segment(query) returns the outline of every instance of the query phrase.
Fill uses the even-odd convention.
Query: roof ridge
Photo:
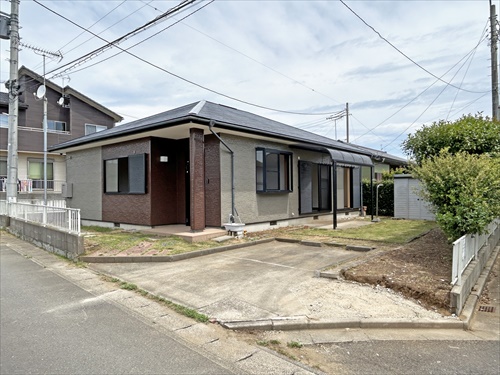
[[[206,100],[202,100],[195,104],[195,105],[191,111],[190,110],[189,114],[199,115],[199,113],[202,109],[206,103]]]

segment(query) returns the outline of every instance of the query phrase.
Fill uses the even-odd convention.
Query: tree
[[[410,134],[406,140],[402,144],[403,151],[408,155],[414,159],[417,164],[421,164],[424,159],[438,155],[442,149],[448,148],[450,154],[454,154],[458,152],[465,152],[471,154],[496,154],[500,156],[500,122],[484,117],[480,114],[474,116],[470,114],[462,117],[458,120],[451,122],[443,120],[436,122],[429,126],[425,125],[414,134]]]
[[[421,180],[425,188],[423,194],[425,199],[432,203],[435,210],[437,223],[447,235],[449,240],[455,240],[466,234],[483,233],[490,222],[500,216],[500,158],[491,156],[487,154],[477,155],[461,151],[453,154],[446,148],[440,151],[438,155],[423,159],[420,165],[413,168],[413,175]]]

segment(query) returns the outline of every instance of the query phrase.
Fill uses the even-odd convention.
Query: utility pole
[[[498,80],[498,43],[497,20],[495,5],[490,1],[490,16],[491,38],[491,63],[492,85],[492,117],[497,120],[499,120],[499,103]]]
[[[7,202],[17,202],[18,162],[18,127],[19,85],[18,78],[19,38],[19,0],[11,0],[10,30],[9,34],[10,42],[10,78],[6,85],[8,92],[9,99],[8,136],[7,180],[6,192]]]
[[[349,103],[346,103],[346,140],[348,144],[349,142]]]

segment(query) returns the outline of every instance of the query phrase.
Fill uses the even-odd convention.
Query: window
[[[47,128],[48,130],[59,131],[69,131],[69,129],[67,126],[66,122],[62,121],[51,120],[47,120]]]
[[[8,114],[1,113],[0,116],[0,128],[8,128]]]
[[[33,189],[43,189],[44,177],[44,163],[43,159],[28,158],[28,179],[33,180],[32,183]],[[47,159],[47,189],[53,189],[54,180],[53,169],[53,159]]]
[[[288,192],[292,191],[292,153],[260,148],[256,148],[256,188],[258,192]]]
[[[0,157],[0,178],[3,177],[7,177],[7,158],[3,157]]]
[[[320,164],[304,161],[299,161],[299,166],[298,170],[299,176],[299,210],[300,214],[309,214],[314,212],[331,211],[332,182],[331,171],[331,165]]]
[[[141,194],[146,194],[146,154],[139,154],[137,155],[131,155],[127,157],[104,160],[105,187],[104,185],[105,193]]]
[[[87,135],[105,130],[107,130],[107,128],[106,126],[90,124],[85,124],[85,135]]]

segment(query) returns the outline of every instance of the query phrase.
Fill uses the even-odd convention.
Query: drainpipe
[[[235,203],[234,205],[235,199],[235,194],[234,173],[234,153],[232,149],[227,145],[213,129],[215,122],[214,120],[210,120],[209,127],[209,129],[214,136],[227,148],[231,155],[231,212],[234,219],[235,215]]]

